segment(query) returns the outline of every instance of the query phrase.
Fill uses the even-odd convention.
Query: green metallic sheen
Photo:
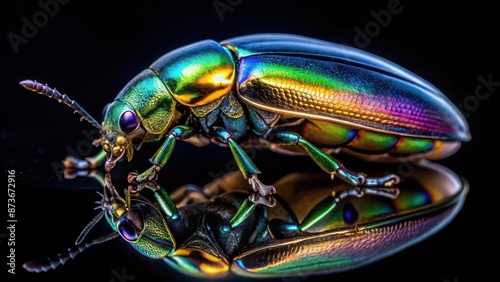
[[[186,139],[190,137],[192,133],[192,129],[186,126],[178,126],[173,129],[171,134],[168,135],[165,141],[159,149],[151,159],[151,161],[154,165],[158,165],[162,167],[165,166],[174,150],[176,142],[179,138],[181,140]]]
[[[340,164],[338,163],[332,158],[316,147],[314,146],[309,142],[301,138],[298,144],[307,151],[308,154],[310,155],[314,162],[316,162],[321,169],[328,173],[331,173],[338,170],[340,168]]]
[[[139,74],[126,85],[117,96],[116,101],[124,101],[131,106],[139,117],[145,129],[152,134],[160,134],[164,132],[173,121],[175,116],[175,101],[168,91],[163,82],[155,73],[150,70],[146,69]]]
[[[357,135],[355,140],[348,144],[348,147],[366,152],[383,152],[393,148],[398,144],[400,137],[383,133],[368,131],[360,131]],[[415,152],[422,152],[421,148],[417,147]]]
[[[312,120],[312,121],[305,123],[302,129],[302,137],[305,139],[320,145],[334,146],[338,146],[349,143],[351,141],[355,138],[358,130],[341,125],[329,122],[324,121]]]
[[[154,196],[157,201],[159,206],[162,213],[165,218],[170,218],[173,214],[177,212],[177,209],[175,205],[166,191],[162,188],[160,188],[160,190],[154,192]]]
[[[244,222],[245,220],[252,212],[257,205],[256,203],[250,202],[247,198],[241,205],[241,206],[234,217],[230,220],[229,225],[230,228],[234,228]]]
[[[335,160],[307,141],[302,138],[301,136],[296,133],[292,132],[279,132],[274,135],[273,142],[277,144],[284,145],[298,145],[304,149],[318,166],[326,172],[331,173],[335,171],[340,168],[340,164],[335,161]]]
[[[401,142],[392,150],[400,154],[409,154],[417,152],[424,152],[432,149],[434,142],[434,140],[421,138],[411,138],[407,137],[409,138],[402,138]]]
[[[231,150],[233,156],[240,170],[245,178],[248,178],[254,175],[259,174],[261,173],[259,169],[257,168],[253,162],[248,156],[244,150],[232,139],[228,139],[228,144]]]
[[[218,99],[228,94],[234,84],[235,71],[235,63],[229,51],[216,42],[211,40],[206,40],[180,48],[166,54],[153,63],[150,68],[158,73],[174,98],[182,104],[189,106],[198,106],[205,105]]]
[[[254,106],[272,111],[272,108],[281,113],[288,112],[293,116],[304,115],[308,118],[315,118],[391,134],[398,134],[437,139],[466,141],[470,139],[467,123],[460,113],[439,89],[420,77],[396,64],[387,60],[355,48],[302,36],[286,34],[257,34],[224,40],[220,43],[235,52],[239,58],[238,81],[241,97]]]
[[[388,216],[395,212],[395,208],[390,201],[384,198],[373,196],[369,196],[365,195],[362,199],[353,197],[344,200],[338,203],[334,203],[332,196],[324,200],[325,202],[329,201],[331,205],[327,209],[321,210],[319,205],[314,207],[301,224],[301,229],[314,227],[315,232],[321,232],[338,228],[340,228],[351,225],[344,221],[343,214],[343,208],[346,203],[351,203],[359,214],[359,217],[354,224],[359,224],[369,222],[375,218],[384,216]],[[331,212],[330,214],[324,215],[326,211]]]
[[[171,135],[169,135],[158,151],[155,154],[151,160],[152,163],[158,165],[162,167],[165,166],[174,150],[176,142],[176,140],[175,136]]]
[[[239,274],[269,276],[312,274],[349,270],[372,262],[418,242],[443,227],[460,209],[466,193],[465,183],[451,172],[438,167],[417,168],[401,184],[396,174],[377,177],[377,173],[395,171],[379,166],[373,170],[362,164],[358,172],[349,170],[329,155],[334,147],[345,147],[355,152],[395,157],[430,151],[436,153],[442,147],[447,154],[453,152],[446,142],[455,144],[470,139],[467,123],[456,107],[434,86],[399,66],[353,48],[293,35],[263,34],[230,39],[219,43],[211,40],[200,41],[165,54],[129,82],[110,105],[101,126],[73,101],[57,92],[33,81],[21,82],[24,87],[66,104],[100,130],[102,136],[99,140],[108,154],[104,169],[109,173],[125,153],[131,158],[131,149],[139,149],[143,142],[166,140],[150,160],[152,166],[131,181],[123,199],[110,187],[111,197],[101,194],[100,207],[103,211],[87,226],[93,226],[103,214],[115,232],[93,242],[101,243],[118,233],[140,253],[150,258],[165,259],[170,255],[173,267],[183,269],[187,274],[222,275],[231,270]],[[165,166],[172,154],[177,140],[187,140],[195,134],[202,141],[218,141],[229,147],[239,168],[240,182],[233,178],[229,183],[238,183],[226,191],[208,188],[218,185],[220,178],[202,188],[180,191],[175,203],[163,188],[158,189],[155,182],[158,171]],[[281,145],[295,148],[290,153],[307,153],[322,170],[344,181],[339,183],[330,180],[318,190],[308,174],[296,174],[290,184],[263,185],[256,175],[261,173],[242,147],[266,147],[281,152]],[[152,203],[137,190],[130,188],[136,184],[152,189],[156,203]],[[136,118],[120,120],[125,111],[135,111],[140,123]],[[105,159],[102,151],[88,163],[101,163]],[[49,260],[51,268],[55,268],[57,260]],[[39,264],[37,269],[45,270],[46,264]],[[82,233],[84,237],[90,229],[86,227]],[[406,188],[401,195],[393,192]]]
[[[402,189],[398,197],[394,202],[395,209],[398,211],[408,210],[424,206],[429,204],[433,201],[429,192],[418,186],[413,187],[415,188],[409,189]]]
[[[156,209],[151,206],[150,207],[141,209],[144,217],[144,226],[145,228],[137,241],[131,243],[132,247],[142,254],[148,257],[157,259],[162,258],[170,254],[175,247],[175,244],[168,226],[162,217]]]
[[[324,218],[329,214],[336,208],[338,203],[334,197],[329,196],[315,206],[314,207],[301,223],[300,225],[300,229],[302,230],[306,230],[308,229],[319,221]]]
[[[135,109],[128,103],[122,100],[117,99],[110,104],[107,111],[106,112],[103,123],[103,127],[110,132],[121,132],[121,129],[119,127],[119,120],[121,115],[126,111],[130,111],[135,112]]]

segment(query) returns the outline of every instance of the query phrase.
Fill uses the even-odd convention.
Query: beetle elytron
[[[400,196],[394,199],[390,196],[370,187],[355,187],[343,182],[333,183],[321,173],[293,173],[285,176],[274,183],[277,189],[277,204],[272,209],[262,205],[256,207],[243,224],[226,231],[224,226],[236,213],[251,191],[246,181],[239,172],[232,172],[200,188],[189,186],[181,187],[170,195],[162,188],[152,190],[158,203],[154,203],[145,196],[126,188],[123,198],[112,185],[109,172],[100,183],[106,183],[98,208],[102,210],[82,232],[76,243],[77,247],[52,259],[28,262],[22,266],[31,272],[49,271],[65,263],[90,246],[120,237],[141,254],[153,259],[161,259],[178,271],[196,277],[221,277],[231,273],[253,277],[284,277],[288,275],[310,275],[347,271],[372,263],[415,244],[437,232],[449,223],[461,209],[468,190],[467,183],[445,167],[431,162],[426,162],[414,167],[414,172],[400,184]],[[90,229],[104,216],[113,229],[112,233],[91,241],[83,242]],[[307,218],[332,203],[333,207],[322,220],[313,224],[307,224]],[[383,166],[390,171],[395,170],[394,166]],[[157,183],[145,183],[154,187]]]
[[[55,90],[31,80],[20,82],[24,87],[63,102],[78,112],[101,132],[102,138],[94,141],[94,145],[101,145],[103,149],[96,157],[83,160],[69,158],[64,161],[66,167],[85,168],[95,167],[105,160],[105,170],[110,171],[125,154],[130,161],[134,149],[138,150],[143,142],[158,141],[165,137],[164,143],[151,159],[152,166],[142,173],[130,177],[131,182],[142,183],[155,179],[158,172],[168,160],[178,139],[202,145],[212,141],[230,148],[240,170],[256,192],[241,207],[236,217],[230,221],[229,227],[236,227],[257,204],[274,205],[271,195],[277,192],[273,186],[262,184],[256,176],[261,173],[245,152],[244,147],[265,147],[284,154],[307,154],[326,172],[355,186],[388,188],[400,181],[398,175],[392,174],[379,177],[371,177],[348,169],[330,155],[336,151],[348,152],[370,161],[401,161],[404,157],[415,156],[424,159],[440,159],[453,154],[463,142],[470,139],[468,125],[459,111],[439,90],[418,76],[386,60],[354,48],[300,36],[284,34],[258,34],[229,39],[219,43],[211,40],[201,41],[167,53],[131,80],[107,108],[101,125],[72,100]]]

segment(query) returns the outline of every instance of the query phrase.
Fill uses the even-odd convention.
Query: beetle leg
[[[263,196],[266,196],[277,193],[275,187],[271,185],[265,185],[258,179],[257,174],[261,173],[252,161],[241,147],[233,140],[229,131],[221,127],[213,127],[213,135],[221,142],[227,144],[230,148],[240,170],[245,178],[248,179],[249,183],[253,190]]]
[[[222,231],[229,231],[230,229],[235,228],[243,222],[251,213],[258,204],[260,204],[272,207],[276,204],[276,201],[272,195],[276,193],[275,187],[271,185],[264,185],[256,176],[261,173],[252,161],[241,147],[233,140],[230,132],[222,127],[213,127],[213,134],[219,141],[228,145],[238,166],[244,177],[248,180],[251,187],[256,192],[243,202],[234,216],[229,222],[229,224],[223,227]]]
[[[369,177],[365,174],[351,171],[345,168],[342,163],[332,157],[302,138],[300,135],[294,132],[278,132],[270,137],[272,143],[280,145],[297,145],[303,148],[315,162],[319,166],[327,173],[331,174],[332,178],[336,175],[341,179],[354,186],[381,186],[390,187],[395,184],[399,183],[399,176],[392,174],[380,177]]]
[[[141,183],[155,179],[158,172],[167,162],[171,155],[174,149],[177,140],[182,140],[190,138],[193,134],[193,130],[187,126],[176,126],[171,132],[166,139],[166,140],[160,148],[150,160],[153,165],[148,169],[131,180],[136,182]]]
[[[69,169],[82,170],[89,170],[94,169],[106,160],[106,153],[105,151],[101,149],[101,151],[94,156],[85,158],[86,159],[79,159],[73,156],[69,156],[65,158],[62,162],[65,168]]]
[[[176,205],[175,205],[166,191],[161,186],[160,189],[154,192],[154,196],[157,201],[159,206],[162,213],[165,218],[169,218],[173,216],[177,211]]]
[[[222,231],[228,231],[229,228],[233,229],[240,225],[251,213],[258,204],[265,205],[269,207],[274,207],[276,204],[276,200],[274,196],[270,195],[264,196],[258,193],[254,193],[247,198],[242,204],[227,226],[223,227]]]
[[[336,193],[333,191],[331,196],[329,196],[316,205],[303,220],[299,227],[303,231],[309,228],[319,221],[327,215],[332,212],[332,211],[342,199],[353,196],[358,198],[367,195],[372,195],[384,197],[391,199],[397,198],[399,194],[399,188],[374,187],[355,187]]]

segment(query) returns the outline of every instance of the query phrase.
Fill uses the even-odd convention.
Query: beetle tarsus
[[[128,190],[131,194],[135,194],[139,192],[144,189],[148,189],[154,191],[156,191],[160,189],[159,185],[156,182],[156,177],[153,179],[145,181],[138,181],[137,179],[140,175],[135,172],[130,172],[127,177],[127,180],[129,184],[128,186]]]
[[[400,177],[394,174],[389,174],[381,177],[367,177],[365,181],[365,186],[376,186],[391,187],[396,184],[400,182]]]
[[[275,197],[271,195],[265,196],[264,196],[259,193],[253,193],[253,194],[249,196],[248,200],[253,203],[258,204],[264,205],[269,207],[273,207],[276,205],[276,201]]]
[[[257,175],[253,175],[249,178],[248,179],[249,183],[254,191],[256,192],[260,192],[258,193],[263,196],[268,196],[276,193],[276,189],[274,186],[270,185],[265,185],[258,179]]]
[[[375,187],[391,187],[396,184],[398,184],[400,180],[399,176],[393,174],[389,174],[384,176],[378,177],[368,177],[367,174],[354,172],[344,168],[340,168],[333,173],[341,178],[341,179],[354,186]]]
[[[149,169],[142,173],[136,176],[135,181],[139,183],[143,183],[149,181],[156,181],[158,176],[157,173],[161,168],[161,167],[157,165],[154,165],[149,168]]]

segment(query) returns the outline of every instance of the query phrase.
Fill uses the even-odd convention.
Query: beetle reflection
[[[238,275],[254,277],[268,277],[298,274],[323,274],[350,270],[372,263],[415,244],[437,232],[447,225],[461,209],[468,190],[468,182],[445,167],[428,161],[416,166],[414,172],[397,186],[397,196],[359,188],[340,181],[325,179],[323,173],[291,173],[274,182],[278,192],[274,197],[276,204],[273,208],[258,204],[238,227],[227,229],[225,224],[233,217],[243,202],[252,195],[247,182],[238,172],[230,173],[202,187],[187,184],[169,194],[154,182],[143,194],[130,187],[121,195],[112,183],[110,175],[90,174],[105,186],[97,208],[102,210],[83,231],[77,240],[78,246],[68,253],[57,258],[25,263],[23,268],[34,272],[47,271],[57,267],[90,246],[118,237],[131,244],[140,254],[164,261],[173,268],[190,276],[203,277],[216,277],[234,273]],[[112,228],[112,232],[98,239],[84,241],[87,233],[103,216]],[[325,211],[325,206],[331,207],[321,219],[311,223],[306,220],[320,211]],[[384,165],[383,170],[370,172],[376,174],[396,168]],[[148,199],[152,192],[156,201]]]

